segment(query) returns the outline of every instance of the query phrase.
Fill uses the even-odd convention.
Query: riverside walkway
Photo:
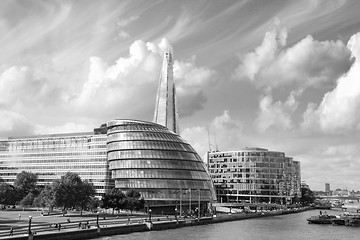
[[[153,230],[159,230],[184,227],[189,226],[215,223],[270,216],[294,213],[308,210],[308,208],[301,208],[301,209],[269,211],[263,212],[259,212],[228,214],[224,214],[208,217],[203,217],[199,219],[193,218],[175,218],[175,216],[153,216],[150,223],[147,215],[141,214],[136,214],[129,216],[125,212],[118,215],[113,215],[101,213],[98,219],[96,214],[85,214],[81,216],[77,213],[69,213],[64,216],[60,214],[56,215],[46,215],[42,216],[39,212],[29,211],[0,211],[0,239],[87,239],[103,236],[123,234]],[[32,238],[28,238],[29,220],[29,216],[32,216],[31,223],[31,231],[35,233]],[[60,230],[53,225],[61,223]],[[13,229],[13,236],[9,236],[11,226]],[[18,214],[21,214],[21,219],[18,218]],[[97,221],[99,224],[99,228],[97,228]]]
[[[81,231],[97,229],[97,223],[101,229],[110,226],[120,226],[143,223],[148,215],[136,213],[132,214],[124,212],[117,214],[100,213],[98,216],[94,213],[84,212],[82,216],[79,212],[70,212],[64,215],[59,212],[54,212],[48,215],[47,213],[43,214],[41,211],[17,210],[0,210],[0,239],[16,239],[20,237],[28,236],[29,226],[30,224],[30,229],[34,234],[34,239],[40,239],[42,235],[55,234],[62,232],[66,232]],[[160,217],[160,219],[166,219],[165,215]],[[11,228],[13,229],[11,234]],[[30,222],[30,217],[31,219],[31,225]]]

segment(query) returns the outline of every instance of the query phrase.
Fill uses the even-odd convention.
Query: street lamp
[[[151,224],[151,214],[152,210],[150,208],[149,210],[149,221]]]
[[[178,210],[176,206],[175,211],[175,218],[177,222],[177,210]]]
[[[32,216],[29,216],[29,220],[28,233],[30,236],[32,234],[31,230],[31,226]]]
[[[96,223],[98,229],[99,227],[99,212],[97,212],[97,222]]]

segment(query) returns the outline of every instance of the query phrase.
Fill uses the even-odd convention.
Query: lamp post
[[[96,225],[98,229],[99,227],[99,212],[97,212],[97,218]]]
[[[152,223],[151,220],[151,214],[152,210],[150,208],[149,211],[149,222]]]
[[[29,216],[29,220],[28,233],[30,236],[32,234],[31,230],[31,226],[32,216]]]
[[[178,210],[176,206],[175,208],[175,219],[177,222],[177,210]]]

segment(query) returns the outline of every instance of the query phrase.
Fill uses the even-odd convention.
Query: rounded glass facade
[[[216,200],[215,193],[211,179],[202,160],[192,147],[178,135],[170,131],[164,126],[150,122],[131,120],[113,120],[108,123],[108,129],[107,146],[109,166],[112,176],[115,181],[115,187],[123,191],[134,189],[139,191],[146,201],[151,201],[151,205],[176,204],[181,200],[186,201],[193,199],[193,201],[210,202]]]

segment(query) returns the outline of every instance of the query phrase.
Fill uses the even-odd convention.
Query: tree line
[[[101,200],[95,196],[95,189],[92,183],[86,181],[82,181],[78,174],[69,172],[64,175],[59,179],[48,185],[42,186],[37,184],[37,175],[33,173],[24,171],[16,175],[17,176],[13,186],[4,182],[0,184],[0,204],[4,209],[6,205],[16,206],[14,205],[38,207],[48,207],[50,212],[56,207],[61,209],[64,211],[68,209],[76,209],[81,210],[81,215],[83,210],[94,210],[100,207],[108,209],[118,210],[123,209],[123,210],[138,211],[144,208],[145,202],[138,191],[134,190],[130,190],[124,193],[118,189],[113,189],[102,196]]]

